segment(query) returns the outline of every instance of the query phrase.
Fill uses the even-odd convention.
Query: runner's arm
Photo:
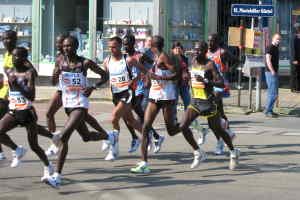
[[[108,73],[100,67],[94,62],[90,60],[87,60],[85,61],[89,69],[90,69],[95,73],[101,76],[101,79],[97,82],[96,82],[95,86],[96,88],[101,86],[103,84],[107,82],[109,77]]]
[[[19,85],[15,78],[13,81],[14,86],[18,88],[18,89],[21,93],[23,95],[28,99],[32,101],[34,101],[35,97],[35,75],[33,71],[34,70],[28,70],[26,73],[26,77],[28,81],[27,84],[28,85],[22,86],[24,85]]]
[[[57,85],[57,84],[59,81],[59,76],[61,72],[61,70],[59,64],[60,60],[61,59],[57,58],[55,63],[55,67],[54,67],[51,81],[53,86]]]
[[[207,80],[207,84],[220,88],[224,88],[224,80],[222,76],[215,65],[214,64],[213,62],[209,62],[208,64],[208,68],[212,71],[212,80]]]

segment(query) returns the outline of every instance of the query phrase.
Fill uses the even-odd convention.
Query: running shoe
[[[223,155],[224,153],[224,143],[222,139],[219,139],[217,142],[216,149],[214,153],[216,154],[214,155]]]
[[[45,152],[45,153],[47,156],[48,157],[56,156],[58,154],[59,150],[55,144],[54,144],[50,145],[50,146]]]
[[[152,151],[152,150],[154,147],[154,145],[152,141],[153,135],[152,129],[149,133],[148,149],[148,152]]]
[[[137,167],[133,168],[132,167],[130,171],[133,173],[138,174],[149,174],[151,171],[147,163],[143,161],[141,163],[140,161],[137,165]]]
[[[191,169],[197,168],[200,164],[202,162],[205,160],[206,160],[207,156],[205,152],[199,148],[198,150],[194,151],[194,158],[193,162],[190,167],[191,167]]]
[[[136,152],[139,147],[140,143],[140,140],[138,139],[134,139],[131,141],[131,145],[129,150],[127,151],[130,153]]]
[[[51,175],[53,175],[54,171],[54,168],[52,164],[50,163],[49,162],[49,166],[45,166],[44,169],[44,174],[42,178],[41,179],[42,182],[48,181],[47,180]]]
[[[13,159],[11,165],[9,165],[13,168],[18,167],[21,162],[22,157],[26,154],[27,150],[21,146],[20,146],[14,151],[12,151],[13,156],[12,154]]]
[[[199,132],[201,133],[199,138],[198,139],[197,143],[199,144],[197,145],[201,145],[205,144],[206,140],[206,137],[208,133],[208,129],[203,127],[200,129],[203,129]]]
[[[55,172],[52,176],[55,180],[57,183],[58,184],[60,185],[62,182],[62,176],[57,172]]]
[[[154,148],[153,152],[156,153],[160,152],[163,141],[164,143],[165,137],[163,136],[159,136],[159,139],[155,139],[154,142]]]
[[[109,140],[103,140],[102,146],[101,151],[102,149],[102,152],[108,151],[109,149],[110,143],[109,145]]]
[[[237,161],[239,161],[240,151],[239,149],[235,149],[232,151],[230,151],[230,160],[229,169],[232,170],[236,169],[237,166],[239,162]]]
[[[48,177],[44,182],[54,188],[57,189],[60,187],[61,183],[61,179],[62,179],[61,175],[56,172],[53,174],[53,175]]]
[[[105,158],[106,161],[112,161],[116,159],[118,157],[119,153],[119,147],[118,142],[119,132],[117,131],[113,131],[108,134],[109,136],[109,151],[106,157]]]
[[[4,153],[2,151],[0,154],[0,161],[3,160],[7,159],[6,158]]]
[[[55,131],[57,132],[53,133],[52,141],[53,143],[58,149],[62,146],[61,136],[60,132],[61,133],[60,131]]]
[[[236,134],[230,129],[227,129],[225,130],[226,132],[230,137],[232,141],[236,138]]]

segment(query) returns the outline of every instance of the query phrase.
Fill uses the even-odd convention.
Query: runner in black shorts
[[[151,85],[149,97],[149,102],[145,112],[145,117],[143,127],[142,150],[141,148],[142,153],[141,162],[137,163],[137,167],[131,169],[131,173],[136,173],[145,174],[150,173],[150,169],[148,165],[148,155],[147,148],[149,141],[149,132],[156,117],[161,108],[162,109],[167,131],[170,136],[173,136],[177,134],[182,131],[180,125],[174,122],[173,107],[176,101],[175,93],[176,89],[175,81],[178,75],[176,69],[170,62],[168,55],[163,51],[164,43],[164,39],[160,36],[154,36],[152,41],[152,45],[151,50],[154,53],[155,59],[154,65],[149,74],[151,78]],[[187,132],[183,132],[186,140],[192,147],[195,151],[202,152],[194,139],[191,134],[184,134]]]
[[[143,65],[138,67],[134,66],[131,67],[131,71],[134,79],[135,79],[133,85],[134,94],[132,102],[132,107],[135,112],[139,118],[139,120],[142,124],[144,121],[144,111],[142,107],[142,103],[144,96],[144,85],[142,80],[141,79],[141,75],[146,73],[146,69]],[[131,59],[135,59],[139,64],[143,54],[135,50],[135,39],[134,35],[126,35],[123,39],[123,46],[126,53],[128,54],[127,59],[130,62]],[[129,126],[125,119],[125,122],[133,138],[129,152],[135,152],[138,148],[140,142],[133,128]],[[151,134],[152,132],[154,139],[155,137],[154,149],[154,153],[158,153],[164,140],[164,136],[160,136],[152,127],[151,129]],[[144,70],[140,70],[141,67]]]
[[[0,143],[4,144],[13,150],[13,160],[10,167],[17,167],[20,163],[22,157],[26,154],[26,149],[22,147],[15,144],[7,134],[7,132],[15,128],[20,125],[26,128],[28,136],[28,140],[30,147],[36,154],[44,164],[44,175],[41,180],[43,181],[47,181],[51,186],[56,187],[57,185],[55,181],[48,181],[47,179],[54,171],[54,170],[43,150],[38,143],[38,135],[37,116],[33,108],[32,103],[35,98],[35,75],[33,71],[25,65],[30,61],[27,60],[28,52],[25,48],[21,47],[17,47],[12,51],[14,67],[6,70],[6,74],[8,78],[9,88],[9,112],[1,119],[0,124]]]
[[[114,37],[109,40],[108,45],[111,53],[112,54],[105,59],[103,64],[105,71],[109,73],[111,90],[115,107],[112,112],[112,119],[113,133],[119,136],[120,130],[120,126],[119,122],[122,117],[129,125],[135,129],[140,132],[142,131],[142,126],[140,122],[134,118],[132,111],[132,104],[131,104],[134,94],[132,90],[132,84],[135,82],[132,80],[132,76],[130,68],[133,66],[139,67],[140,65],[136,59],[131,59],[127,60],[127,55],[124,55],[121,50],[122,46],[122,39],[118,37]],[[105,160],[115,160],[119,154],[118,147],[118,142],[111,146]]]
[[[47,119],[48,130],[54,134],[55,135],[59,134],[59,131],[58,133],[54,133],[56,130],[56,125],[54,117],[55,113],[62,107],[61,90],[57,90],[51,100],[49,104],[50,104],[46,113]],[[94,132],[90,132],[90,134],[87,134],[86,130],[87,130],[86,124],[82,130],[80,129],[77,130],[81,137],[84,142],[93,141],[98,141],[100,140],[100,136],[99,134],[103,133],[107,133],[106,132],[100,125],[94,117],[88,113],[87,114],[85,120],[90,126],[99,132],[99,133]],[[58,64],[59,65],[65,57],[63,51],[63,42],[66,37],[69,37],[66,35],[60,35],[56,37],[56,42],[55,44],[58,51],[58,55],[56,57],[55,70],[54,68],[52,79],[52,84],[57,86],[58,82],[58,76],[54,75],[56,74],[59,68]],[[48,156],[53,156],[57,154],[59,150],[56,144],[54,144],[58,142],[54,141],[55,143],[50,146],[46,152],[47,157]],[[56,140],[56,137],[52,139]]]
[[[207,118],[209,126],[214,133],[216,135],[224,140],[230,150],[230,162],[229,169],[235,169],[238,161],[239,153],[239,149],[234,149],[231,138],[221,126],[221,119],[220,114],[217,109],[215,102],[215,98],[213,88],[217,87],[221,88],[224,87],[224,82],[222,77],[218,70],[212,61],[208,59],[206,55],[208,48],[207,43],[201,42],[199,46],[199,51],[194,63],[191,71],[192,89],[192,99],[191,104],[188,108],[185,114],[184,120],[182,124],[182,130],[185,134],[183,135],[191,135],[192,133],[189,127],[192,122],[199,116],[203,116]],[[194,152],[195,158],[198,153]],[[193,168],[193,163],[191,167]]]
[[[88,98],[92,92],[96,87],[100,86],[107,81],[108,76],[97,64],[90,60],[77,55],[78,43],[77,37],[69,36],[63,40],[63,46],[64,58],[57,65],[56,73],[54,75],[57,79],[60,75],[59,86],[62,92],[62,102],[68,116],[68,119],[64,126],[64,128],[60,131],[62,147],[59,153],[57,165],[57,171],[48,180],[55,180],[56,183],[61,184],[61,175],[68,151],[68,142],[74,130],[86,134],[88,139],[88,137],[93,134],[87,128],[84,121],[89,105]],[[87,82],[87,70],[90,69],[101,76],[101,78],[95,86],[89,86]],[[115,136],[111,134],[109,135],[104,132],[97,134],[98,139],[105,140],[109,139],[112,143],[115,137]]]

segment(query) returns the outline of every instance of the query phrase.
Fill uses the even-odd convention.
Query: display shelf
[[[152,27],[152,25],[150,24],[104,24],[105,27],[106,25],[109,26],[126,26],[141,27]]]
[[[33,36],[31,35],[21,35],[16,37],[20,38],[31,38]]]
[[[0,48],[0,51],[6,51],[6,49],[4,48]],[[29,51],[31,51],[31,48],[25,48]]]
[[[145,40],[147,38],[145,37],[141,38],[137,37],[135,37],[135,40]],[[100,39],[107,40],[108,40],[112,38],[114,36],[110,37],[103,37]],[[120,36],[119,35],[119,37],[120,37]]]
[[[12,25],[22,25],[22,24],[26,25],[30,25],[33,23],[31,22],[0,22],[0,25],[3,24],[7,25],[5,24]]]
[[[200,25],[170,25],[172,29],[173,28],[202,28],[202,26]]]
[[[172,41],[180,41],[193,42],[200,41],[201,39],[200,38],[194,39],[183,39],[185,38],[179,39],[174,39],[173,37]]]

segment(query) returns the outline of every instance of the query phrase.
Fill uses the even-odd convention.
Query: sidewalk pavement
[[[300,93],[291,93],[289,89],[279,89],[279,100],[274,111],[284,115],[289,115],[300,116]],[[229,113],[244,114],[249,114],[255,110],[255,91],[253,91],[252,98],[252,109],[249,109],[249,97],[248,90],[241,90],[241,105],[242,106],[238,107],[238,90],[231,90],[231,97],[224,99],[225,111]],[[36,86],[36,102],[46,102],[50,100],[58,87],[48,86]],[[93,101],[111,101],[111,92],[109,88],[101,88],[94,91],[90,98],[92,102]],[[266,90],[262,90],[261,97],[261,101],[262,111],[264,106],[266,102],[267,92]]]

